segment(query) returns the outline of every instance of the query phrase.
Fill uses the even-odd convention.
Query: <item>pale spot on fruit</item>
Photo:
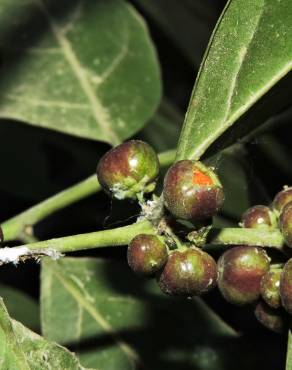
[[[138,163],[138,162],[137,158],[131,158],[129,161],[130,166],[133,167],[137,167]]]
[[[189,262],[182,264],[182,270],[185,272],[192,271],[193,267],[191,263]]]

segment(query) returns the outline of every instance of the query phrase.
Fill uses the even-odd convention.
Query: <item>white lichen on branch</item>
[[[32,258],[38,260],[42,257],[46,256],[51,258],[55,260],[63,256],[62,254],[52,248],[40,249],[30,249],[24,245],[19,247],[10,247],[12,248],[6,247],[0,249],[0,265],[10,263],[17,264],[22,261]]]

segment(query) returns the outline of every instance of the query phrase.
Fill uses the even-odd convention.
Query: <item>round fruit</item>
[[[255,315],[259,322],[267,328],[275,332],[279,333],[283,333],[286,325],[286,319],[284,315],[283,311],[282,311],[278,309],[274,309],[269,306],[264,302],[261,301],[257,303],[255,310]]]
[[[260,283],[263,276],[269,269],[269,259],[263,248],[252,246],[237,246],[228,250],[219,258],[218,265],[219,278],[218,283],[219,289],[225,299],[232,304],[241,305],[247,304],[252,302],[259,298],[260,294]]]
[[[134,272],[140,275],[150,276],[154,274],[158,271],[164,266],[167,261],[168,256],[168,252],[166,247],[164,243],[160,241],[158,237],[154,235],[140,234],[135,237],[131,242],[128,248],[127,255],[129,265]]]
[[[276,216],[273,213],[269,208],[269,207],[262,205],[257,205],[250,208],[246,211],[244,213],[242,217],[242,226],[245,228],[255,228],[259,229],[276,228],[277,226]]]
[[[292,314],[292,258],[288,260],[284,266],[281,276],[280,283],[280,293],[282,304],[286,310],[289,314]]]
[[[272,204],[273,208],[276,212],[278,214],[280,214],[285,205],[292,201],[292,187],[284,187],[284,189],[276,194]]]
[[[168,209],[175,217],[186,220],[194,221],[206,219],[216,214],[222,206],[224,199],[224,194],[222,186],[218,178],[214,172],[200,162],[188,160],[183,160],[174,164],[168,171],[164,180],[164,188],[163,193],[165,204]]]
[[[168,260],[158,279],[158,283],[162,291],[167,294],[190,296],[203,294],[215,286],[217,281],[217,268],[216,263],[210,255],[197,248],[192,247],[184,250],[175,250],[169,255]]]
[[[115,198],[120,199],[131,198],[135,199],[138,193],[154,191],[155,185],[155,181],[159,173],[159,160],[153,148],[145,142],[137,140],[130,140],[132,141],[125,142],[107,152],[100,160],[97,167],[97,176],[99,182],[105,191],[112,194]]]
[[[279,227],[281,231],[284,238],[286,244],[290,247],[292,247],[292,202],[290,202],[285,205],[280,215],[279,223]]]
[[[264,275],[261,281],[260,291],[262,297],[267,304],[273,308],[278,308],[281,306],[280,289],[280,284],[281,270],[279,269],[274,269],[276,270],[271,270]]]

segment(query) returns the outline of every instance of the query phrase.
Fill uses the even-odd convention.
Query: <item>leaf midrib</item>
[[[74,75],[79,83],[83,91],[89,102],[92,113],[95,120],[100,127],[102,132],[107,133],[106,137],[107,136],[111,144],[116,145],[122,141],[120,139],[113,129],[111,121],[108,112],[104,107],[96,95],[84,71],[84,70],[69,41],[65,36],[51,15],[48,11],[43,2],[43,0],[34,0],[37,5],[45,16],[47,20],[52,32],[62,51],[65,58],[72,70]]]
[[[104,319],[102,315],[92,304],[85,300],[73,283],[66,279],[61,270],[57,266],[50,264],[49,268],[51,268],[56,277],[71,296],[76,300],[77,304],[81,306],[101,327],[105,331],[110,334],[114,342],[118,343],[117,344],[128,359],[133,369],[135,369],[135,365],[138,363],[145,368],[145,366],[136,351],[127,343],[122,340],[117,334],[108,322]]]
[[[232,113],[231,108],[233,99],[241,69],[245,62],[250,47],[258,30],[258,27],[263,15],[265,7],[265,2],[260,10],[255,26],[247,46],[244,47],[246,50],[234,78],[231,87],[226,111],[220,125],[218,125],[214,131],[216,133],[204,138],[203,142],[195,147],[191,153],[186,158],[197,160],[202,156],[212,143],[216,141],[227,129],[245,113],[278,82],[290,72],[292,68],[292,60],[283,66],[281,70],[268,81],[264,85],[262,89],[251,95],[245,104]],[[188,150],[187,139],[179,142],[180,147],[178,153],[177,159],[184,159]],[[212,34],[209,44],[212,45],[212,42],[217,33],[219,27],[221,23],[221,20],[228,9],[232,1],[229,1],[224,10]],[[201,77],[201,70],[202,72],[210,51],[210,47],[208,46],[204,59],[199,71],[194,90],[195,91]],[[188,131],[184,132],[184,137],[188,137],[192,131],[192,125],[189,124],[188,119],[188,113],[184,125],[184,126],[189,125]],[[191,100],[192,102],[194,94],[192,94]]]

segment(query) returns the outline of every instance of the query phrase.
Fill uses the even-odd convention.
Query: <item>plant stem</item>
[[[96,176],[93,175],[88,178],[43,201],[14,217],[8,220],[1,225],[5,237],[5,241],[14,240],[12,239],[22,238],[22,234],[26,234],[26,229],[31,227],[46,217],[59,210],[100,190],[101,188],[97,181]]]
[[[111,247],[127,245],[135,236],[142,233],[147,234],[155,233],[155,229],[149,221],[145,220],[145,221],[138,222],[127,226],[106,230],[70,236],[52,239],[44,241],[36,242],[21,246],[22,247],[26,247],[30,250],[54,249],[56,252],[63,253],[105,247]]]
[[[101,190],[101,188],[97,180],[96,175],[92,175],[86,179],[70,187],[51,197],[28,209],[16,216],[4,222],[1,226],[5,237],[5,241],[7,241],[19,238],[21,240],[25,239],[22,237],[26,234],[26,229],[31,227],[41,220],[59,210],[64,208]],[[174,149],[158,154],[162,168],[169,165],[174,161],[175,153]]]
[[[266,230],[253,229],[239,228],[224,228],[222,229],[212,229],[208,236],[208,244],[219,245],[249,245],[267,247],[271,247],[283,250],[284,246],[284,240],[280,231],[276,229],[270,231]]]
[[[35,242],[17,247],[0,249],[2,251],[0,263],[15,262],[29,258],[34,258],[44,255],[51,255],[45,251],[52,253],[53,256],[59,253],[64,253],[103,247],[112,247],[126,245],[137,235],[141,233],[151,234],[156,233],[156,229],[147,219],[130,225],[109,230],[100,231],[52,239],[44,241]],[[253,245],[272,247],[283,250],[283,238],[278,230],[270,231],[262,231],[250,229],[232,228],[225,229],[218,229],[212,232],[213,236],[209,241],[206,249],[210,248],[210,244],[214,244],[213,248],[221,244],[226,245],[240,244]],[[16,252],[17,260],[11,260],[11,255],[15,255]],[[18,254],[17,251],[24,251],[24,253]]]
[[[286,364],[285,370],[291,370],[292,366],[291,363],[292,365],[292,320],[290,317],[289,322],[288,336],[287,347]]]

